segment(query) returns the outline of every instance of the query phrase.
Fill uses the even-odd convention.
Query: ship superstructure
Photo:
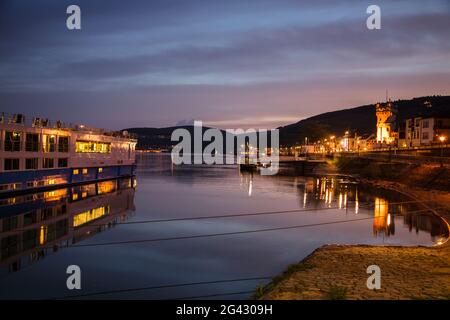
[[[125,132],[115,132],[92,128],[82,125],[66,124],[60,121],[51,122],[47,119],[37,118],[27,119],[22,114],[10,115],[1,114],[0,122],[0,194],[12,192],[33,192],[40,189],[122,177],[133,176],[135,165],[135,148],[137,141]]]

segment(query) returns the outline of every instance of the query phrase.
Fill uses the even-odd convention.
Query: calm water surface
[[[298,177],[286,176],[266,177],[239,172],[235,166],[193,166],[173,167],[167,154],[140,155],[136,185],[133,180],[112,181],[32,195],[0,200],[0,235],[1,245],[0,268],[0,298],[55,298],[111,290],[276,275],[289,265],[298,261],[323,244],[433,245],[445,237],[446,229],[440,220],[410,203],[397,204],[407,199],[391,192],[373,189],[338,178],[328,177]],[[238,282],[200,285],[109,294],[89,298],[120,298],[162,299],[204,296],[253,290],[263,279]],[[82,291],[75,292],[66,290],[66,269],[68,265],[79,265],[82,271]],[[249,298],[249,294],[216,297],[239,299]],[[211,219],[188,219],[219,215],[235,215]],[[144,242],[118,243],[135,240],[153,240]],[[236,216],[251,213],[261,213],[256,215]],[[190,237],[209,234],[208,237]],[[113,243],[105,246],[93,245]]]

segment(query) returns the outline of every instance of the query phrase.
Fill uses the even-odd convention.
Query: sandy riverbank
[[[450,241],[443,245],[431,248],[423,247],[387,247],[358,245],[350,246],[330,245],[319,248],[298,264],[290,266],[283,274],[276,278],[267,286],[258,288],[255,292],[255,298],[262,299],[361,299],[450,299]],[[361,179],[363,183],[369,183],[381,187],[396,190],[414,199],[425,201],[422,206],[441,207],[434,212],[448,222],[450,221],[450,192],[415,188],[395,182],[376,180],[367,180]],[[380,290],[369,290],[365,284],[369,275],[366,272],[368,265],[377,265],[381,268],[382,278],[382,285]]]

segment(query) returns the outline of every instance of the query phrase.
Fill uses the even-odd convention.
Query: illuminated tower
[[[395,126],[397,110],[396,106],[389,100],[386,104],[382,104],[378,103],[376,105],[377,129],[376,141],[379,143],[384,143],[389,144],[394,142],[396,137]]]

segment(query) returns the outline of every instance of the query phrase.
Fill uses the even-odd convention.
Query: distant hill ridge
[[[304,143],[306,137],[311,142],[333,135],[338,136],[342,136],[346,130],[358,133],[360,135],[367,135],[375,133],[376,120],[375,113],[375,104],[371,104],[357,107],[324,113],[301,120],[296,123],[280,127],[280,145],[289,146],[297,144]],[[416,116],[446,116],[450,117],[450,96],[427,96],[425,97],[420,97],[409,100],[401,100],[393,101],[398,107],[398,115],[397,119],[400,124],[406,119]],[[193,126],[184,126],[180,127],[152,128],[132,128],[124,129],[137,135],[139,140],[138,145],[138,149],[169,148],[176,143],[171,142],[171,135],[174,130],[178,128],[184,128],[193,133]],[[431,103],[432,107],[430,108],[425,105],[427,101]],[[222,130],[224,136],[229,134]],[[202,129],[207,130],[207,126]]]
[[[346,130],[355,131],[360,135],[376,133],[376,127],[375,104],[371,104],[358,107],[330,112],[317,115],[286,126],[280,127],[280,144],[285,145],[292,145],[304,142],[306,136],[310,141],[315,141],[331,135],[342,136]],[[427,96],[425,97],[420,97],[409,100],[401,100],[393,101],[398,107],[398,111],[397,120],[399,124],[406,119],[416,116],[450,116],[450,96]],[[430,108],[425,105],[427,101],[431,103],[432,107]]]

